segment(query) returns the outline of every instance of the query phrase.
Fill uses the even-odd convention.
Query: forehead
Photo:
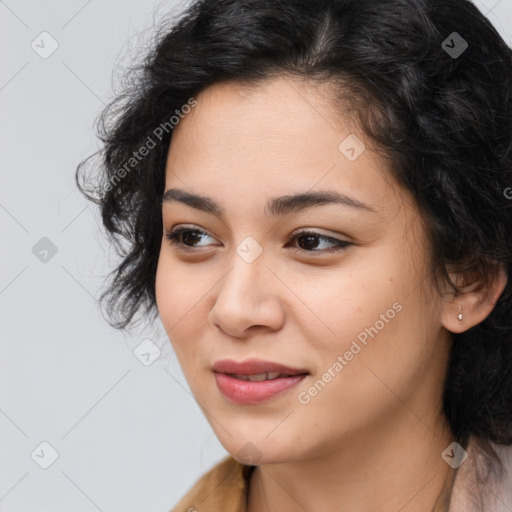
[[[306,146],[313,147],[318,151],[338,150],[338,140],[342,134],[354,133],[356,124],[353,118],[340,113],[342,105],[334,100],[334,90],[326,84],[294,79],[287,76],[280,76],[255,84],[224,82],[215,84],[202,91],[196,99],[198,105],[175,127],[174,134],[177,135],[189,125],[210,131],[210,140],[222,138],[225,143],[247,143],[242,149],[247,152],[258,149],[258,140],[267,147],[273,142],[277,148],[286,141],[288,147],[295,141],[298,148]],[[230,132],[230,139],[224,139],[226,132]]]
[[[174,130],[167,160],[166,189],[177,186],[205,195],[218,197],[220,203],[233,204],[237,202],[240,208],[249,208],[249,202],[259,202],[261,210],[269,197],[314,189],[333,190],[354,197],[378,210],[396,210],[398,200],[403,200],[402,194],[397,198],[398,185],[392,181],[385,169],[385,164],[370,148],[368,141],[351,120],[342,116],[331,99],[327,87],[280,77],[251,87],[230,82],[216,84],[202,91],[197,97],[197,106],[184,116]],[[354,149],[347,156],[346,149]]]

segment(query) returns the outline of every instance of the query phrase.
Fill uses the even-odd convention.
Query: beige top
[[[249,466],[240,463],[229,455],[221,461],[197,480],[195,484],[170,512],[247,512],[246,502],[249,485],[250,477],[255,466]],[[452,493],[449,512],[512,512],[512,447],[506,447],[493,445],[503,461],[506,470],[503,479],[497,483],[485,482],[481,488],[482,492],[487,500],[486,510],[471,501],[471,490],[477,488],[474,478],[474,468],[478,463],[478,457],[473,456],[473,449],[470,443],[467,449],[469,455],[467,461],[472,463],[463,463],[457,471]]]
[[[246,512],[246,500],[250,475],[255,466],[247,466],[240,463],[229,455],[201,477],[188,492],[170,512]]]

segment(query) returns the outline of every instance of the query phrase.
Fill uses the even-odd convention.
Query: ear
[[[507,283],[507,276],[503,264],[500,262],[495,265],[496,272],[489,274],[488,281],[484,281],[480,274],[461,275],[455,272],[448,274],[452,281],[462,290],[458,295],[453,292],[446,294],[443,304],[441,323],[448,331],[455,333],[463,332],[484,321],[494,308]],[[462,321],[457,317],[462,313]]]

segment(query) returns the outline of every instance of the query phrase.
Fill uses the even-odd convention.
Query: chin
[[[261,438],[250,440],[244,440],[238,442],[231,437],[227,443],[220,442],[226,450],[234,459],[243,464],[250,465],[255,465],[272,464],[288,462],[295,459],[298,455],[296,447],[290,446],[284,446],[278,439],[271,441],[267,439],[259,440]]]

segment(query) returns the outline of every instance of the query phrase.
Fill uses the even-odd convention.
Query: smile
[[[269,401],[279,395],[295,386],[307,376],[307,374],[291,375],[285,375],[273,372],[249,375],[214,373],[218,388],[225,398],[233,403],[238,404],[254,405]]]

